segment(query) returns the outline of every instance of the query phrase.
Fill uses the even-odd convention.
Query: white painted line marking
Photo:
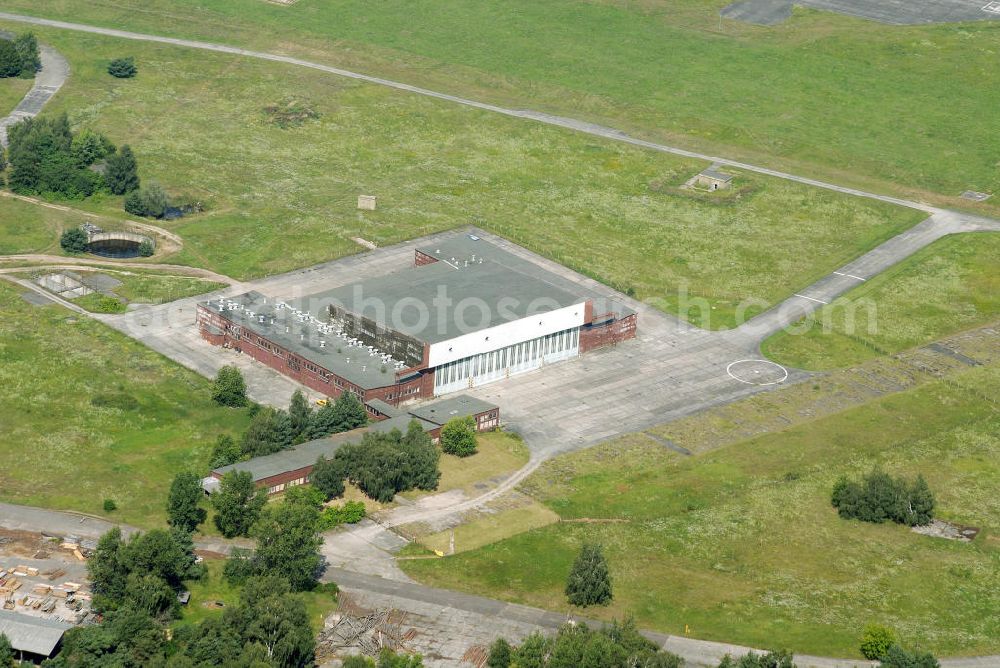
[[[828,304],[828,302],[818,299],[806,296],[801,294],[795,293],[794,296],[800,297],[805,299],[823,304]]]
[[[867,279],[851,274],[835,271],[831,273],[833,273],[840,276],[844,276],[864,282]]]
[[[745,384],[763,386],[774,385],[782,383],[788,378],[788,370],[781,365],[768,360],[754,359],[744,359],[732,362],[726,366],[726,373],[733,379]],[[784,373],[780,379],[773,381],[761,383],[745,380],[733,373],[732,368],[736,365],[745,363],[761,363],[776,367]],[[760,370],[754,370],[754,373],[759,374]]]

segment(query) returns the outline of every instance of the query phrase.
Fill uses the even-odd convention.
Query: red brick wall
[[[416,249],[415,254],[415,266],[421,266],[434,263],[438,261],[437,259]]]
[[[379,388],[364,390],[333,373],[287,350],[271,341],[233,323],[217,312],[198,306],[197,319],[202,337],[212,344],[235,349],[274,369],[300,383],[326,396],[336,398],[345,390],[352,391],[365,401],[378,398],[395,406],[405,400],[433,396],[433,373],[422,374],[412,380],[402,383],[395,382],[394,374],[387,371],[386,380],[392,384]],[[211,334],[207,329],[209,324],[223,331],[222,335]]]
[[[582,354],[595,349],[616,344],[635,337],[637,314],[632,314],[621,319],[613,321],[605,325],[590,328],[584,327],[580,329],[580,353]]]

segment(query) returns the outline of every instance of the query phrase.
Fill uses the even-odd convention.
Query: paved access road
[[[908,25],[1000,19],[1000,11],[991,11],[984,8],[989,6],[989,0],[919,0],[915,1],[897,0],[740,0],[722,9],[720,13],[723,17],[761,25],[774,25],[790,18],[794,4],[894,25]]]
[[[68,62],[56,51],[47,45],[40,45],[40,58],[43,68],[36,75],[34,84],[28,93],[9,115],[0,120],[0,144],[7,146],[7,131],[9,127],[27,118],[33,117],[39,113],[44,105],[55,95],[68,78],[70,70]]]

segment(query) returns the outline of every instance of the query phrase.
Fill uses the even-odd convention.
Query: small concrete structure
[[[360,210],[367,210],[372,211],[376,210],[377,202],[376,196],[370,195],[359,195],[358,198],[357,208]]]
[[[694,187],[703,188],[712,191],[730,188],[734,175],[723,173],[713,166],[706,169],[694,177],[692,185]]]

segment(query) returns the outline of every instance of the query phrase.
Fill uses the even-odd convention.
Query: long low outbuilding
[[[0,609],[0,635],[6,636],[15,652],[15,657],[22,661],[37,663],[54,655],[60,646],[64,634],[74,626],[62,621],[32,616]]]
[[[404,434],[412,421],[416,421],[435,443],[439,440],[441,428],[452,419],[470,417],[475,421],[477,431],[488,431],[499,427],[499,408],[494,404],[466,395],[459,395],[435,402],[419,404],[408,407],[396,407],[377,400],[368,404],[369,413],[378,417],[375,421],[365,427],[306,442],[278,452],[214,469],[201,483],[206,493],[217,491],[223,476],[232,471],[245,471],[251,474],[256,485],[267,489],[269,494],[279,493],[290,487],[308,483],[311,471],[319,457],[332,458],[340,448],[349,443],[359,443],[367,432],[384,433],[397,429]]]

